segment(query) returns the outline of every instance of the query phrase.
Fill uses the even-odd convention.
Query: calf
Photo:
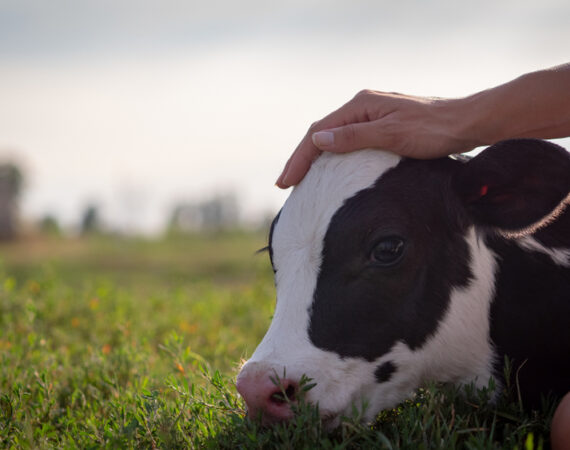
[[[570,207],[570,155],[558,145],[538,140],[511,140],[495,144],[472,159],[448,158],[426,161],[403,159],[390,153],[370,149],[345,155],[323,154],[290,196],[271,226],[269,249],[277,293],[275,313],[268,332],[238,376],[237,388],[246,402],[250,416],[262,415],[265,424],[288,419],[293,415],[281,392],[295,402],[304,374],[317,384],[307,394],[307,401],[318,404],[321,416],[333,426],[356,407],[368,421],[381,410],[395,405],[428,380],[485,386],[493,376],[499,387],[503,381],[505,355],[512,361],[525,405],[538,406],[542,393],[560,396],[570,390]]]

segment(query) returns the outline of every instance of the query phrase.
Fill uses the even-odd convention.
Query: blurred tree
[[[0,164],[0,240],[10,240],[15,238],[17,232],[18,220],[18,203],[23,184],[23,176],[21,170],[13,163]]]
[[[215,232],[231,230],[239,227],[239,206],[236,196],[230,193],[216,195],[209,199],[196,203],[191,202],[179,203],[173,210],[169,224],[169,232],[179,233],[192,232]]]
[[[99,214],[98,207],[90,203],[84,210],[81,222],[81,235],[96,233],[101,231],[101,226]]]
[[[225,194],[221,195],[217,195],[201,204],[199,208],[200,210],[203,230],[210,231],[216,231],[232,229],[237,227],[239,222],[239,210],[236,197],[232,194]]]
[[[44,234],[55,236],[61,236],[61,228],[55,216],[51,215],[52,214],[47,214],[40,220],[39,225],[40,231]]]
[[[197,205],[192,203],[180,203],[174,207],[169,223],[169,232],[177,233],[178,232],[191,232],[198,231],[201,226],[201,222],[199,209]]]

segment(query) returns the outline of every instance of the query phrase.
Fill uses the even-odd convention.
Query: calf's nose
[[[290,379],[285,378],[277,379],[274,372],[262,371],[264,372],[242,371],[239,375],[236,381],[236,388],[246,403],[248,417],[255,420],[260,416],[263,424],[270,424],[288,420],[293,417],[293,412],[291,408],[291,404],[296,402],[299,388],[298,383]]]

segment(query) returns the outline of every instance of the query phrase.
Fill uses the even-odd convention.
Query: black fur
[[[495,372],[497,378],[502,379],[504,372],[503,367],[505,356],[510,357],[512,366],[510,385],[520,387],[524,405],[535,409],[540,406],[541,396],[551,394],[558,398],[570,390],[570,269],[554,264],[550,257],[541,253],[525,250],[503,239],[490,239],[489,246],[500,256],[498,270],[496,277],[496,295],[491,307],[491,337],[497,353]]]
[[[325,237],[322,261],[310,316],[309,337],[315,346],[338,354],[343,357],[360,357],[372,361],[386,353],[398,341],[403,341],[412,349],[420,347],[435,330],[447,307],[452,287],[463,287],[470,281],[469,252],[463,236],[464,231],[457,207],[441,201],[444,195],[448,196],[449,176],[457,162],[447,159],[433,161],[406,160],[382,176],[373,187],[361,191],[345,202],[332,218]],[[377,266],[370,256],[375,244],[380,240],[391,236],[400,236],[405,242],[405,253],[399,263],[392,267]]]
[[[390,361],[387,361],[376,368],[375,373],[375,377],[378,383],[382,383],[386,382],[390,380],[393,374],[397,369],[394,363]]]
[[[525,249],[496,233],[497,229],[515,231],[528,226],[548,215],[570,193],[570,155],[557,145],[535,140],[513,140],[499,143],[467,162],[447,158],[433,161],[405,160],[382,176],[375,184],[347,200],[332,218],[325,237],[321,265],[310,313],[309,338],[315,346],[343,357],[358,357],[373,361],[387,352],[398,341],[404,341],[412,350],[421,347],[436,330],[449,302],[451,288],[467,286],[471,278],[469,249],[463,238],[473,224],[497,257],[496,292],[492,302],[490,322],[492,343],[496,351],[495,375],[501,379],[505,355],[513,361],[513,370],[527,406],[538,406],[541,395],[552,393],[559,398],[570,389],[570,269],[554,262],[548,255]],[[565,211],[556,221],[535,232],[535,239],[547,246],[570,249],[570,211]],[[378,242],[395,235],[406,243],[401,259],[393,265],[378,265],[372,255]],[[390,362],[376,368],[375,376],[380,383],[388,380],[396,369]]]

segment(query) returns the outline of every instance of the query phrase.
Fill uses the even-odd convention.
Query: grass
[[[269,325],[274,299],[271,269],[264,256],[253,253],[265,244],[262,235],[237,234],[181,237],[159,241],[127,240],[103,237],[80,240],[37,239],[0,246],[0,422],[0,447],[5,448],[450,448],[549,448],[548,429],[553,407],[547,404],[542,412],[527,414],[505,397],[494,407],[487,402],[486,393],[471,391],[464,396],[450,386],[428,386],[394,410],[382,412],[373,425],[361,425],[356,418],[347,418],[338,429],[330,433],[321,426],[317,408],[301,402],[294,422],[268,429],[244,418],[244,406],[233,384],[240,360],[252,352]]]

